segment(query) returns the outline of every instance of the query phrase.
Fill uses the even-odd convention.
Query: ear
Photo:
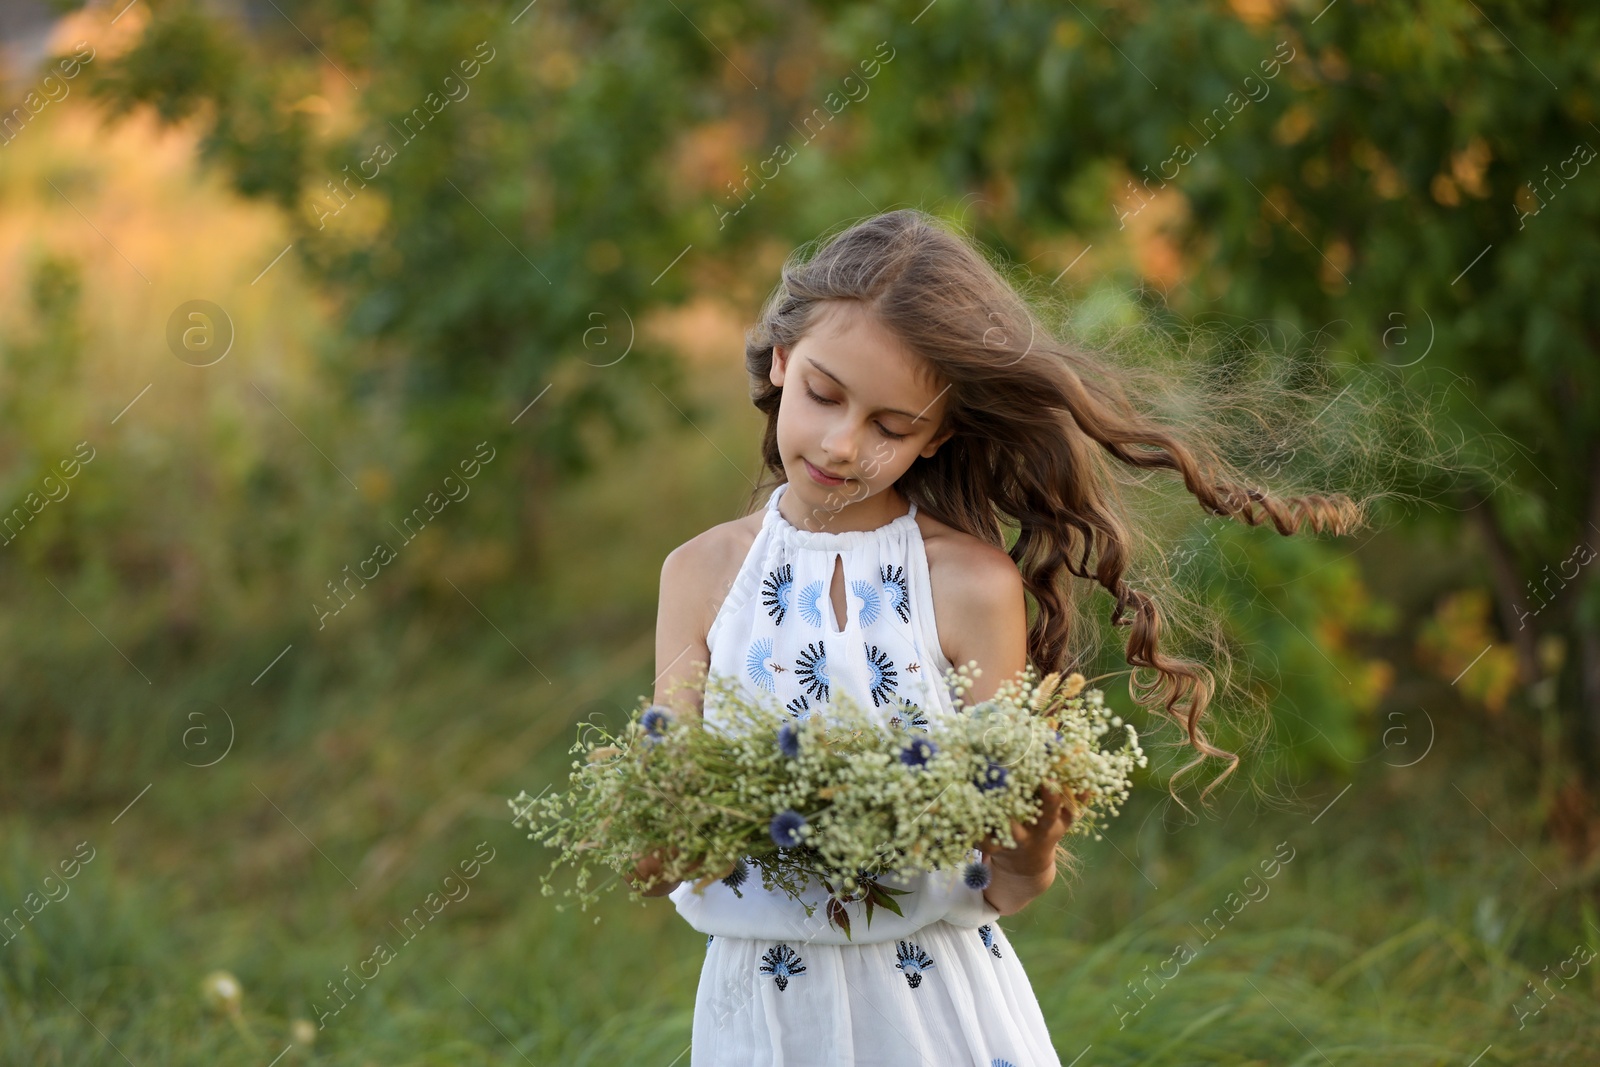
[[[790,352],[784,345],[774,345],[772,362],[769,371],[769,380],[775,386],[782,387],[785,379]]]
[[[925,458],[933,456],[941,445],[953,435],[954,429],[946,429],[930,439],[919,453],[920,456]]]

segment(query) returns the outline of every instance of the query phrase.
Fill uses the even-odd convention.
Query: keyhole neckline
[[[847,634],[856,623],[857,613],[852,610],[848,575],[844,572],[843,555],[835,550],[830,561],[828,581],[823,594],[828,607],[829,624],[826,629],[829,636],[838,637]],[[837,620],[832,591],[833,582],[836,572],[842,585],[844,608],[844,624],[838,629],[834,629],[834,624]]]
[[[799,548],[831,552],[847,551],[867,543],[892,539],[918,532],[915,517],[918,509],[915,502],[909,502],[909,511],[878,527],[868,530],[834,531],[811,531],[798,528],[782,515],[778,508],[779,502],[789,483],[780,483],[773,491],[767,503],[765,519],[786,542]]]

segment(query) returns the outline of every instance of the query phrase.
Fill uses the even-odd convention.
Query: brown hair
[[[1344,534],[1365,524],[1364,506],[1343,494],[1269,492],[1226,457],[1223,446],[1269,440],[1280,448],[1290,429],[1286,418],[1262,430],[1267,407],[1223,367],[1212,372],[1207,387],[1185,387],[1173,367],[1142,368],[1113,349],[1091,351],[1044,322],[1049,295],[1028,301],[1029,279],[989,260],[976,244],[918,209],[878,214],[793,252],[745,345],[753,404],[768,417],[761,451],[766,468],[776,478],[752,493],[751,508],[785,475],[775,439],[781,392],[769,379],[775,344],[794,345],[817,321],[825,301],[854,301],[923,360],[927,370],[949,392],[943,425],[954,432],[932,457],[917,457],[896,487],[933,517],[1006,550],[1005,524],[1014,524],[1017,534],[1008,550],[1037,609],[1028,627],[1028,658],[1041,674],[1068,668],[1074,636],[1076,577],[1093,580],[1115,599],[1110,625],[1128,627],[1129,692],[1138,705],[1152,704],[1178,724],[1197,753],[1172,779],[1213,756],[1231,761],[1201,799],[1233,772],[1241,758],[1208,742],[1199,720],[1213,697],[1214,675],[1202,662],[1170,655],[1162,636],[1170,608],[1184,598],[1147,591],[1164,588],[1165,568],[1130,586],[1127,576],[1140,557],[1133,542],[1155,524],[1134,515],[1118,488],[1119,475],[1172,470],[1206,512],[1257,525],[1268,519],[1282,536],[1303,528]],[[1306,396],[1275,382],[1271,396],[1279,402]],[[1172,419],[1159,419],[1156,401],[1165,394]],[[1138,667],[1156,672],[1153,681],[1138,682]],[[1214,397],[1206,388],[1220,383],[1225,394]]]

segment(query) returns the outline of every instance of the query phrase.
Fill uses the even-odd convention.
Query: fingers
[[[1040,795],[1042,802],[1040,814],[1035,821],[1035,827],[1047,827],[1053,824],[1063,806],[1063,799],[1061,793],[1048,787],[1041,787]]]
[[[661,874],[667,860],[677,856],[678,850],[675,846],[666,850],[652,850],[638,857],[630,882],[641,895],[652,897],[665,895],[677,886],[675,882],[662,879]]]
[[[986,857],[994,853],[1007,850],[994,835],[990,834],[979,843],[977,847],[984,853]],[[1010,828],[1012,837],[1016,842],[1018,847],[1026,843],[1028,836],[1028,829],[1015,820],[1011,820]]]
[[[1076,820],[1079,808],[1076,794],[1042,788],[1043,808],[1037,824],[1039,835],[1053,843],[1058,841],[1068,833]]]
[[[976,847],[986,856],[1004,850],[999,841],[992,833],[985,837]],[[1016,837],[1019,826],[1013,821],[1012,828],[1013,836]]]
[[[1013,849],[1004,849],[994,835],[988,835],[976,846],[987,858],[994,853],[1026,848],[1041,839],[1052,837],[1058,840],[1068,832],[1089,795],[1087,791],[1072,793],[1042,784],[1036,794],[1041,803],[1041,810],[1032,822],[1025,825],[1014,820],[1011,824],[1012,837],[1016,843]]]
[[[636,863],[633,873],[629,880],[634,889],[641,892],[645,892],[654,887],[656,876],[660,868],[660,859],[652,854],[645,857]]]

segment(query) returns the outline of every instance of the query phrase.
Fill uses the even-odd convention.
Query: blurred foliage
[[[624,444],[640,441],[663,394],[689,424],[710,414],[681,388],[681,365],[636,329],[648,308],[719,288],[750,310],[776,273],[750,281],[738,268],[915,188],[976,195],[976,232],[1001,252],[1064,274],[1083,241],[1126,248],[1133,261],[1101,263],[1155,281],[1137,312],[1157,323],[1179,315],[1224,315],[1314,334],[1343,375],[1389,374],[1399,389],[1442,383],[1482,478],[1459,485],[1450,469],[1409,472],[1419,495],[1483,509],[1502,619],[1517,591],[1505,580],[1577,537],[1589,508],[1585,475],[1600,435],[1600,362],[1564,357],[1593,348],[1600,181],[1544,179],[1587,134],[1600,15],[1574,5],[1430,4],[1425,17],[1354,0],[1312,14],[1275,0],[1070,13],[1046,3],[944,5],[915,13],[818,4],[782,12],[713,2],[664,5],[282,3],[254,16],[248,32],[195,3],[158,0],[133,46],[88,68],[93,93],[114,117],[146,107],[164,122],[199,121],[204,153],[241,193],[280,205],[304,271],[338,307],[345,341],[324,346],[325,373],[352,406],[392,401],[416,446],[385,475],[399,500],[425,494],[470,442],[486,438],[509,455],[487,473],[471,528],[525,552],[549,487],[593,470],[596,425]],[[1372,620],[1330,616],[1328,600],[1306,597],[1257,627],[1270,656],[1294,666],[1274,690],[1337,750],[1354,743],[1384,683],[1384,669],[1340,663],[1342,635]],[[1265,587],[1280,551],[1307,567],[1326,550],[1280,546],[1258,533],[1244,554],[1243,579]],[[1539,626],[1569,632],[1600,600],[1590,581]],[[1572,708],[1588,662],[1570,659],[1561,692]],[[1509,635],[1525,671],[1537,666],[1532,633]]]
[[[1459,482],[1446,471],[1416,471],[1420,492],[1456,508],[1416,519],[1442,538],[1459,520],[1453,510],[1481,509],[1497,611],[1527,685],[1541,677],[1535,648],[1543,632],[1575,637],[1600,619],[1600,583],[1590,577],[1535,626],[1517,627],[1522,580],[1600,530],[1600,358],[1600,171],[1595,165],[1600,10],[1579,3],[1427,3],[1420,10],[1363,2],[1293,5],[1276,0],[1237,0],[1227,5],[1171,2],[1090,12],[1043,3],[949,5],[895,38],[897,75],[880,85],[871,137],[850,162],[890,181],[906,158],[931,159],[945,187],[979,188],[995,198],[996,228],[1021,240],[1039,226],[1135,233],[1149,274],[1169,274],[1174,304],[1190,312],[1281,322],[1293,331],[1312,331],[1344,360],[1346,377],[1383,372],[1405,389],[1445,382],[1451,417],[1489,477]],[[1585,737],[1592,780],[1600,780],[1600,641],[1562,675],[1560,691],[1574,740]]]
[[[25,301],[31,321],[10,336],[0,336],[0,368],[4,369],[7,388],[0,395],[0,424],[12,429],[8,444],[28,446],[40,444],[55,432],[63,407],[72,402],[76,376],[86,340],[81,314],[83,280],[80,265],[67,257],[45,252],[37,253],[30,266]],[[34,485],[49,473],[54,457],[21,452],[15,455],[15,470],[22,484]],[[2,536],[15,536],[9,529]]]
[[[1215,549],[1196,557],[1204,588],[1217,603],[1243,660],[1264,662],[1264,677],[1256,683],[1257,695],[1269,703],[1273,734],[1266,760],[1302,779],[1311,770],[1343,770],[1379,736],[1375,712],[1392,681],[1395,666],[1373,651],[1372,640],[1393,631],[1397,620],[1392,605],[1372,598],[1352,558],[1327,558],[1326,549],[1308,540],[1260,536],[1238,526],[1216,523]]]
[[[224,166],[239,193],[270,198],[287,209],[296,251],[311,275],[341,302],[352,342],[328,352],[328,375],[355,401],[380,392],[397,394],[424,447],[419,468],[450,466],[460,442],[489,430],[495,443],[510,439],[509,420],[548,384],[554,391],[518,433],[533,444],[520,454],[526,493],[590,468],[581,427],[596,419],[625,441],[641,438],[638,406],[652,379],[673,390],[676,366],[660,347],[639,339],[618,371],[584,373],[613,359],[595,323],[620,338],[631,311],[690,292],[684,272],[656,279],[685,246],[709,239],[705,218],[688,214],[685,192],[672,182],[667,147],[672,133],[703,118],[706,100],[660,88],[705,78],[704,42],[675,14],[549,6],[534,8],[515,26],[503,5],[286,4],[244,44],[218,19],[186,4],[160,4],[135,48],[99,71],[93,90],[117,114],[145,104],[167,121],[202,110],[209,116],[205,157]],[[320,140],[307,133],[311,114],[337,117]],[[673,394],[687,412],[699,410],[688,396]]]
[[[1452,683],[1460,679],[1463,694],[1480,703],[1492,714],[1499,716],[1516,684],[1516,662],[1509,647],[1494,645],[1490,619],[1492,607],[1488,593],[1479,587],[1453,592],[1441,601],[1435,614],[1418,629],[1416,641],[1419,661],[1436,672],[1440,678]],[[1482,669],[1468,672],[1468,668],[1481,664]]]

